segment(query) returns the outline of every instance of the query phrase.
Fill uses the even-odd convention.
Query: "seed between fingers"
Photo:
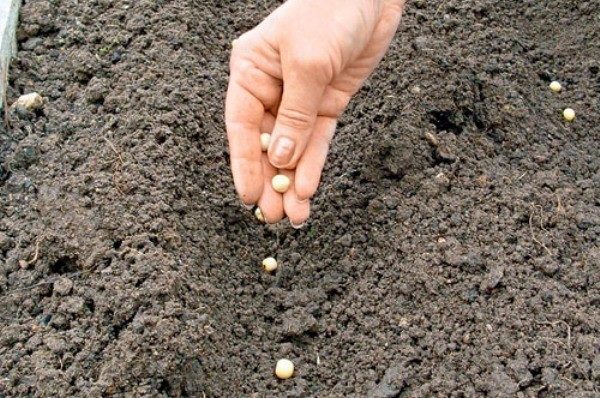
[[[272,182],[272,186],[275,191],[279,193],[285,193],[289,188],[291,183],[290,179],[286,176],[281,174],[273,177]]]
[[[260,139],[261,147],[262,151],[265,152],[267,151],[270,143],[271,135],[268,133],[263,133],[260,135]]]

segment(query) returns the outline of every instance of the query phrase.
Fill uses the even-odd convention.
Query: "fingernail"
[[[247,210],[252,210],[254,206],[253,204],[248,204],[242,203],[242,206]]]
[[[273,150],[271,156],[271,160],[275,162],[278,165],[284,165],[290,162],[293,156],[295,147],[295,142],[290,138],[285,136],[281,136],[276,139],[273,145]]]
[[[297,225],[290,221],[291,226],[295,229],[302,229],[306,224],[306,222],[303,222]]]

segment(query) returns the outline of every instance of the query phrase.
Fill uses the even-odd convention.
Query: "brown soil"
[[[43,109],[34,113],[10,111],[9,127],[0,129],[0,396],[77,397],[124,396],[257,397],[600,397],[600,4],[597,0],[563,1],[412,0],[389,55],[342,119],[308,229],[262,226],[237,203],[229,172],[222,114],[230,40],[255,25],[277,5],[277,1],[121,0],[27,0],[22,10],[18,59],[13,63],[8,101],[35,90],[48,99]],[[287,356],[297,365],[295,378],[282,382],[273,377],[275,361]],[[275,277],[261,272],[260,261],[275,254],[283,265]],[[574,123],[566,124],[559,113],[568,105],[578,112]],[[558,95],[547,89],[550,79],[560,79],[565,89]]]

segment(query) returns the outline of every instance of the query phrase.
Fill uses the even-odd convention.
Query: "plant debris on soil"
[[[387,57],[342,117],[307,228],[262,225],[236,198],[230,173],[222,113],[231,41],[257,24],[278,5],[278,1],[118,0],[27,0],[23,6],[18,35],[19,56],[12,62],[7,102],[34,91],[45,97],[42,109],[10,111],[0,131],[0,396],[73,397],[130,396],[247,397],[599,397],[600,389],[600,27],[599,1],[554,1],[412,0]],[[278,381],[272,369],[278,358],[288,358],[296,365],[293,379]],[[269,275],[256,266],[269,255],[281,263],[276,273]],[[564,122],[561,111],[569,106],[578,113],[573,123]],[[553,79],[564,85],[560,94],[547,89]]]

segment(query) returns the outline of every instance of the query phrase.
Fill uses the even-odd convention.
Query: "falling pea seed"
[[[294,370],[294,366],[292,362],[288,359],[281,359],[277,362],[275,372],[276,376],[280,379],[288,379],[293,376]]]
[[[263,269],[267,272],[273,272],[277,269],[278,265],[276,259],[272,257],[267,257],[269,258],[265,258],[262,262]]]
[[[262,133],[260,136],[260,142],[262,151],[267,151],[269,146],[270,142],[271,135],[268,133]]]
[[[284,193],[289,189],[290,185],[290,180],[287,176],[283,175],[280,174],[273,177],[272,182],[272,186],[275,191],[280,193]]]
[[[574,120],[575,118],[575,112],[574,110],[570,108],[566,108],[563,112],[563,116],[566,121],[570,122]]]
[[[552,91],[557,93],[561,91],[562,89],[562,88],[561,84],[557,81],[552,81],[549,86],[549,87]]]

